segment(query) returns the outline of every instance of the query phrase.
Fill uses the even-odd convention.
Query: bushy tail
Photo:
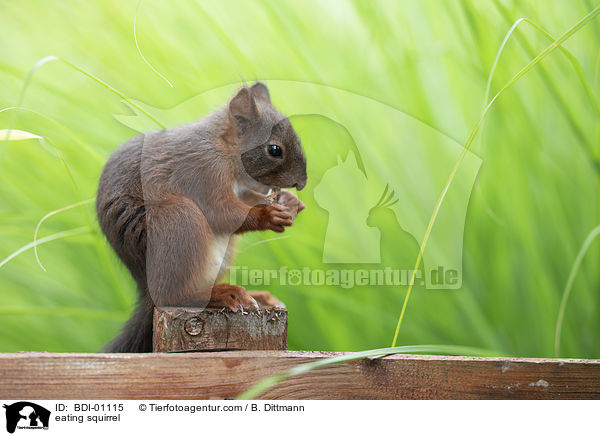
[[[105,347],[105,352],[120,353],[131,353],[152,352],[153,312],[154,306],[150,297],[146,295],[140,298],[133,314],[127,322],[118,336]]]

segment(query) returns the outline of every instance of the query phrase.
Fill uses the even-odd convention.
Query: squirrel
[[[124,143],[107,160],[99,182],[96,206],[100,227],[114,250],[131,273],[138,286],[138,302],[133,314],[120,333],[105,349],[110,352],[149,352],[152,348],[152,319],[154,306],[177,306],[224,307],[234,311],[258,307],[257,300],[267,305],[277,301],[266,292],[249,292],[242,287],[218,282],[224,275],[232,259],[236,235],[246,232],[270,230],[280,232],[291,226],[296,215],[306,207],[293,192],[282,190],[274,204],[266,197],[270,189],[288,188],[303,189],[307,181],[306,160],[300,141],[289,120],[273,107],[267,86],[257,81],[254,85],[241,87],[228,103],[198,121],[179,127],[138,136]]]

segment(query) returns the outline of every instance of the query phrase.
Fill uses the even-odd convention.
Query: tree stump
[[[263,306],[257,310],[253,310],[233,312],[227,309],[180,307],[158,307],[154,308],[153,331],[153,352],[206,351],[235,350],[287,350],[287,335],[288,313],[284,307]]]

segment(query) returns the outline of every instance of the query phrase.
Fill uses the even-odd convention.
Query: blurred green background
[[[388,105],[427,125],[456,144],[463,144],[482,112],[489,74],[505,34],[520,17],[527,17],[556,38],[597,5],[596,1],[329,1],[142,1],[137,17],[137,40],[146,59],[175,85],[171,87],[140,58],[132,32],[137,1],[4,1],[0,3],[0,109],[21,105],[29,110],[0,111],[0,129],[14,128],[40,135],[43,140],[0,141],[0,262],[32,242],[38,221],[51,211],[94,197],[103,163],[116,147],[138,133],[115,118],[114,114],[132,115],[119,96],[59,60],[48,62],[35,71],[23,95],[25,79],[38,60],[54,54],[101,79],[125,95],[155,108],[170,109],[205,91],[256,79],[308,82],[344,90]],[[417,287],[410,301],[397,345],[426,344],[468,345],[514,356],[553,356],[556,318],[569,272],[586,236],[600,223],[600,169],[592,163],[600,159],[599,75],[600,61],[600,19],[595,19],[564,44],[581,68],[580,75],[567,55],[556,50],[501,96],[489,114],[472,150],[483,162],[468,206],[464,229],[463,284],[460,290],[428,290]],[[38,255],[47,272],[39,266],[31,248],[0,265],[0,350],[97,351],[114,336],[133,309],[135,286],[99,231],[92,203],[52,215],[40,226]],[[277,285],[269,287],[290,309],[289,349],[348,351],[389,346],[407,287],[326,287]],[[308,206],[284,239],[253,245],[278,234],[247,235],[240,243],[236,264],[262,268],[315,266],[321,261],[327,213],[312,197],[324,171],[354,146],[346,128],[324,118],[305,116],[292,120],[306,148],[310,182],[300,196]],[[576,277],[561,331],[561,357],[600,357],[600,241],[591,244]],[[548,44],[546,36],[523,21],[508,40],[491,81],[491,96]],[[382,258],[411,269],[419,248],[415,238],[399,234],[382,242]],[[204,113],[177,111],[162,121],[172,127]],[[392,147],[383,131],[369,130],[368,140],[382,147]],[[373,118],[363,122],[385,126],[387,121]],[[339,196],[353,194],[340,186]],[[373,190],[374,203],[381,190]]]

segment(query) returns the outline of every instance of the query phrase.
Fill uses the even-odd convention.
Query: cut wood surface
[[[0,354],[0,399],[190,399],[233,398],[264,377],[285,371],[291,367],[342,353],[283,351],[229,351],[225,352],[123,354],[94,354],[22,353]],[[262,395],[262,399],[600,399],[600,360],[483,358],[410,355],[398,355],[382,358],[371,358],[325,367],[285,380]]]
[[[262,307],[258,310],[239,311],[235,313],[228,310],[205,308],[160,307],[154,309],[153,344],[153,350],[159,352],[220,350],[285,350],[287,346],[287,335],[288,313],[286,308]]]

